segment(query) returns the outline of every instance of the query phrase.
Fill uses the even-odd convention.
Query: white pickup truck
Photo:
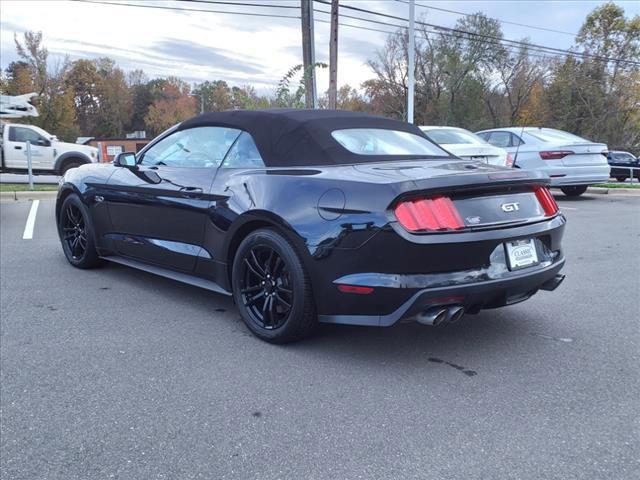
[[[34,173],[63,175],[69,169],[88,163],[96,163],[98,159],[98,149],[94,147],[71,143],[61,142],[55,136],[36,126],[22,124],[2,123],[0,142],[1,160],[1,172],[24,173],[28,171],[27,158],[27,140],[30,144],[32,167]]]

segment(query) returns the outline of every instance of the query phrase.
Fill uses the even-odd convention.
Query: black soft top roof
[[[360,155],[350,152],[336,141],[331,135],[333,130],[355,128],[377,128],[403,131],[427,138],[418,127],[408,123],[362,113],[336,110],[274,109],[269,110],[242,110],[206,113],[183,122],[176,129],[181,130],[203,126],[221,126],[243,130],[251,134],[266,165],[286,167],[361,163],[388,160],[390,156],[370,155]],[[393,157],[403,159],[426,158],[423,156],[399,155]]]

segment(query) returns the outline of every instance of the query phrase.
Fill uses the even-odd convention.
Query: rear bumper
[[[594,165],[592,166],[578,166],[572,167],[560,166],[553,168],[549,168],[544,170],[550,177],[552,187],[579,185],[590,185],[600,183],[605,183],[609,180],[610,172],[610,167],[607,165]]]
[[[319,315],[319,321],[326,323],[347,324],[354,325],[388,327],[401,320],[411,318],[430,307],[441,305],[458,304],[464,306],[472,311],[480,309],[495,308],[520,302],[529,298],[539,290],[554,290],[561,282],[563,277],[558,275],[566,260],[558,255],[557,259],[549,264],[513,272],[502,278],[464,283],[448,286],[420,289],[394,311],[384,315]],[[406,285],[404,279],[392,287],[390,283],[387,288],[402,288]]]

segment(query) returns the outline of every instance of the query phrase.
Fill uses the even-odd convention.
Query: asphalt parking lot
[[[565,240],[567,280],[554,293],[542,292],[525,303],[468,317],[459,324],[437,329],[407,323],[387,330],[323,325],[316,337],[294,345],[274,346],[259,341],[244,328],[229,298],[112,264],[93,271],[78,271],[67,264],[55,234],[53,199],[41,199],[30,239],[23,239],[31,202],[5,202],[0,205],[0,331],[1,429],[0,476],[4,479],[441,479],[638,479],[640,450],[638,418],[639,378],[640,197],[588,195],[574,200],[557,196],[568,222]]]

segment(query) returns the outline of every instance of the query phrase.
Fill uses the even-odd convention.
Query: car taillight
[[[514,164],[514,160],[513,156],[509,153],[507,155],[506,162],[506,166],[508,167],[512,167]]]
[[[574,151],[562,150],[556,150],[554,151],[543,151],[539,152],[540,157],[544,160],[556,160],[564,158],[566,156],[574,154]]]
[[[450,198],[442,196],[427,198],[420,198],[404,201],[396,206],[394,212],[400,224],[406,229],[413,232],[424,231],[436,231],[455,230],[464,228],[464,223],[461,217]]]
[[[540,186],[535,188],[535,194],[537,198],[545,213],[545,216],[551,216],[555,215],[558,211],[558,206],[556,202],[548,188]]]

